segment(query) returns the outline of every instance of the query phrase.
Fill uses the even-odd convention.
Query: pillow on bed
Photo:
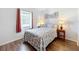
[[[46,24],[46,27],[50,28],[54,28],[55,26],[55,24],[54,24],[48,23],[50,24]]]

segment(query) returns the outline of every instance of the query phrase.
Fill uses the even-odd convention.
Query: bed
[[[35,28],[37,29],[33,29],[27,30],[24,34],[24,42],[28,42],[30,44],[38,51],[45,51],[47,46],[50,44],[48,43],[51,43],[54,39],[56,36],[56,30],[55,30],[51,28]]]

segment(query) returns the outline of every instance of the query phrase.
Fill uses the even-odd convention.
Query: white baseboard
[[[71,41],[77,42],[77,40],[69,40]],[[68,40],[70,39],[66,39]]]
[[[77,46],[79,46],[79,39],[77,42]]]
[[[17,40],[24,39],[22,38],[17,38],[19,39],[14,39],[10,41],[5,42],[1,44],[0,45],[0,46],[5,45],[9,43],[13,42]]]

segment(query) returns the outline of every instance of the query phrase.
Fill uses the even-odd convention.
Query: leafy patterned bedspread
[[[24,41],[26,41],[30,44],[36,49],[39,51],[43,51],[47,49],[46,48],[50,42],[52,42],[56,36],[56,31],[54,29],[50,28],[37,28],[35,29],[27,30],[24,35]]]

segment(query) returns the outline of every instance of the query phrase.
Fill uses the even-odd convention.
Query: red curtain
[[[17,34],[19,32],[21,32],[21,23],[20,14],[20,10],[21,9],[17,8],[17,13],[16,17],[17,15],[16,22],[16,30]]]

